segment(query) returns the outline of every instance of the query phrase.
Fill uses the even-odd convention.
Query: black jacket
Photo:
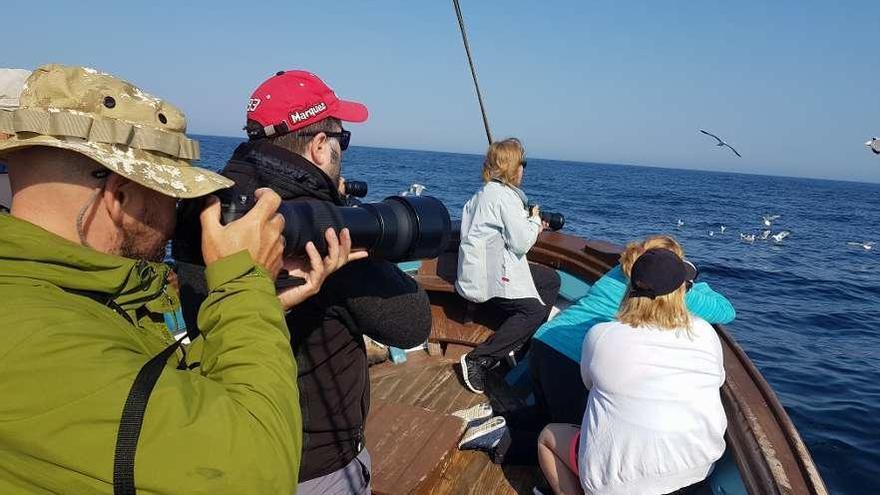
[[[427,294],[408,276],[388,261],[368,259],[349,264],[327,278],[319,293],[288,313],[287,319],[293,352],[298,365],[298,382],[304,429],[304,442],[299,480],[306,481],[335,471],[350,463],[363,447],[363,431],[369,408],[369,376],[363,334],[385,344],[402,348],[413,347],[427,340],[431,327],[431,316]],[[236,149],[223,174],[235,181],[238,193],[249,193],[259,187],[271,187],[285,200],[328,201],[340,206],[345,204],[332,180],[317,167],[299,155],[262,141],[244,143]]]

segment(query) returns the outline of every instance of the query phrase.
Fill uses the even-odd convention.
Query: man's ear
[[[134,183],[124,177],[117,174],[109,174],[101,196],[103,205],[106,209],[111,220],[118,226],[122,226],[124,218],[124,213],[128,204],[133,198],[133,192]]]
[[[309,142],[307,150],[308,154],[307,158],[321,169],[324,165],[329,155],[324,148],[330,145],[329,144],[328,139],[325,133],[321,132],[312,137],[314,138]]]

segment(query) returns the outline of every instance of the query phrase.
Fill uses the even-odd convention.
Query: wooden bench
[[[372,460],[373,479],[372,492],[378,495],[418,493],[420,484],[429,484],[435,473],[442,469],[457,448],[457,444],[465,428],[465,423],[457,417],[433,412],[423,408],[397,403],[373,401],[366,427],[367,446]]]
[[[432,303],[432,330],[428,343],[458,344],[474,347],[485,341],[493,332],[492,328],[497,324],[490,315],[480,314],[475,304],[465,300],[457,294],[454,284],[457,270],[457,253],[443,253],[439,258],[423,261],[414,277],[421,287],[427,291]]]

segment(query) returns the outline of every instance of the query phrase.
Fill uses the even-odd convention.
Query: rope
[[[478,81],[476,72],[469,45],[463,18],[458,0],[453,0],[453,4],[455,9],[468,61],[473,79],[476,92],[482,116],[484,126],[488,142],[490,145],[493,141],[484,104]]]

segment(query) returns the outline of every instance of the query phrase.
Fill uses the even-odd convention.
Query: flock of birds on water
[[[773,231],[773,222],[781,217],[781,215],[771,214],[762,215],[763,220],[760,233],[754,232],[739,232],[741,242],[748,244],[753,244],[757,241],[767,241],[776,244],[780,244],[793,233],[788,230],[780,230],[776,232]],[[875,241],[863,241],[857,242],[849,241],[847,245],[860,248],[866,251],[870,251],[874,249]],[[707,236],[712,237],[724,235],[728,229],[726,225],[720,224],[718,231],[711,229],[707,231]],[[681,229],[685,226],[685,222],[679,217],[676,222],[676,228]]]
[[[773,221],[781,217],[779,215],[763,215],[763,227],[760,234],[740,232],[740,238],[743,243],[753,244],[757,240],[765,241],[771,240],[776,244],[782,243],[784,239],[791,235],[791,231],[785,230],[773,233],[771,229]],[[721,147],[726,147],[732,151],[738,158],[743,156],[729,144],[716,135],[703,129],[699,129],[700,132],[713,138],[717,141],[716,146]],[[864,144],[875,154],[880,154],[880,138],[874,136]],[[851,242],[846,245],[860,248],[866,251],[871,251],[876,243],[872,241]],[[724,234],[727,228],[726,226],[720,225],[719,234]],[[682,229],[684,222],[679,218],[677,221],[677,227]],[[707,233],[709,237],[714,237],[717,233],[713,230],[709,230]]]

